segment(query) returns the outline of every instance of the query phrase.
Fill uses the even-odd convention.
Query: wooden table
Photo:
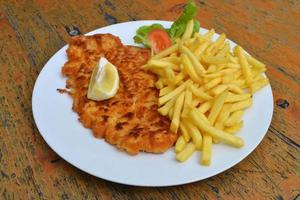
[[[285,1],[238,0],[224,1],[197,1],[199,12],[197,17],[204,28],[214,28],[218,33],[225,32],[229,38],[243,46],[247,51],[268,65],[268,75],[272,85],[275,105],[272,123],[265,137],[256,150],[239,164],[217,176],[195,183],[175,187],[153,188],[127,186],[102,180],[80,171],[56,155],[43,140],[36,127],[32,116],[31,105],[32,90],[36,79],[43,66],[52,55],[69,41],[71,35],[88,32],[110,24],[134,20],[151,19],[174,20],[183,9],[184,0],[121,0],[117,1],[77,0],[60,1],[60,0],[9,1],[1,0],[0,5],[0,130],[0,199],[189,199],[300,199],[300,60],[300,1],[295,0]]]

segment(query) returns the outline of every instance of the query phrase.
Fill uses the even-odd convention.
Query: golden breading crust
[[[70,89],[70,93],[73,99],[73,110],[78,113],[80,122],[86,127],[91,129],[96,137],[101,138],[105,138],[106,141],[131,154],[137,154],[141,151],[156,153],[162,153],[172,146],[177,139],[177,135],[169,131],[170,122],[167,118],[160,115],[157,111],[158,90],[154,87],[155,79],[155,75],[142,71],[141,66],[146,63],[150,55],[149,50],[131,46],[124,46],[118,38],[110,34],[98,34],[91,36],[77,36],[73,37],[67,50],[68,60],[62,68],[62,74],[68,77],[66,87]],[[120,87],[115,97],[108,100],[100,101],[95,101],[87,99],[87,91],[91,73],[94,67],[98,62],[101,55],[105,56],[109,61],[117,67],[120,78]]]

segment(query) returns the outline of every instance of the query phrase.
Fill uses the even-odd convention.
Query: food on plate
[[[141,26],[137,31],[133,41],[143,44],[146,48],[123,45],[118,38],[110,34],[98,34],[91,36],[77,36],[73,37],[67,50],[68,60],[63,67],[62,74],[68,78],[66,87],[70,90],[70,94],[73,99],[73,110],[78,113],[80,122],[86,127],[91,129],[95,137],[102,138],[122,150],[134,155],[142,151],[156,153],[162,153],[175,144],[176,159],[181,162],[185,161],[196,151],[201,151],[200,164],[205,165],[211,165],[213,145],[221,142],[237,148],[244,147],[244,141],[235,134],[243,128],[243,117],[245,110],[252,105],[252,95],[270,82],[263,74],[266,70],[265,65],[245,52],[241,46],[235,46],[232,51],[225,34],[221,34],[216,40],[212,39],[215,33],[214,28],[203,34],[199,33],[200,24],[195,18],[197,9],[194,2],[188,2],[181,16],[167,29],[159,24]]]
[[[165,151],[171,147],[177,139],[177,135],[169,131],[170,120],[157,112],[159,92],[155,87],[155,83],[156,79],[155,75],[144,71],[142,67],[150,57],[150,50],[131,46],[124,46],[118,38],[110,34],[97,34],[92,36],[76,36],[71,39],[67,52],[68,60],[62,68],[62,74],[67,77],[67,82],[66,87],[70,90],[70,94],[73,100],[73,110],[78,113],[80,122],[87,128],[91,129],[95,137],[103,138],[109,143],[114,145],[118,148],[126,151],[131,154],[137,154],[141,151],[160,153]],[[100,57],[106,58],[110,63],[116,67],[120,79],[119,88],[115,95],[110,99],[99,101],[95,101],[88,98],[88,89],[93,70],[98,66]]]
[[[174,43],[170,47],[165,49],[157,54],[153,55],[143,67],[145,71],[150,71],[157,75],[158,79],[155,84],[156,88],[160,90],[158,102],[159,107],[158,111],[161,115],[166,116],[171,120],[170,131],[179,135],[175,145],[176,159],[181,162],[185,161],[197,150],[201,151],[200,163],[203,165],[210,165],[212,157],[212,149],[213,143],[218,143],[222,142],[234,147],[239,148],[244,145],[244,142],[239,136],[233,135],[243,128],[243,118],[244,110],[248,108],[252,105],[252,95],[270,82],[262,73],[266,71],[266,66],[245,52],[241,46],[235,46],[232,52],[229,42],[226,39],[226,35],[222,34],[214,41],[211,39],[215,32],[213,29],[202,35],[194,32],[194,19],[190,19],[186,24],[184,31],[173,38]]]

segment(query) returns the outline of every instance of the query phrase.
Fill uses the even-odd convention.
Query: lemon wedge
[[[106,58],[102,57],[101,57],[98,64],[97,64],[93,70],[88,89],[88,93],[87,96],[89,99],[98,101],[108,99],[116,95],[117,92],[119,87],[119,77],[118,72],[115,66],[109,62]]]

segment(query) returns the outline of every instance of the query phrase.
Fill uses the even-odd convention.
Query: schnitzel
[[[130,154],[137,154],[141,151],[156,153],[162,153],[172,146],[175,142],[178,136],[169,131],[170,123],[169,119],[163,116],[158,113],[158,91],[154,85],[156,78],[153,74],[143,71],[141,66],[146,63],[150,56],[149,50],[132,46],[126,46],[122,44],[118,37],[108,34],[97,34],[92,36],[76,36],[71,39],[67,52],[68,60],[62,68],[62,74],[67,77],[66,88],[70,89],[70,94],[73,99],[73,110],[79,114],[79,120],[83,126],[92,130],[95,137],[99,138],[103,138],[109,143],[114,145],[118,148],[126,151]],[[117,94],[111,99],[100,101],[94,101],[87,98],[88,86],[93,69],[98,62],[101,56],[106,57],[111,63],[117,67],[120,79],[120,85]]]

